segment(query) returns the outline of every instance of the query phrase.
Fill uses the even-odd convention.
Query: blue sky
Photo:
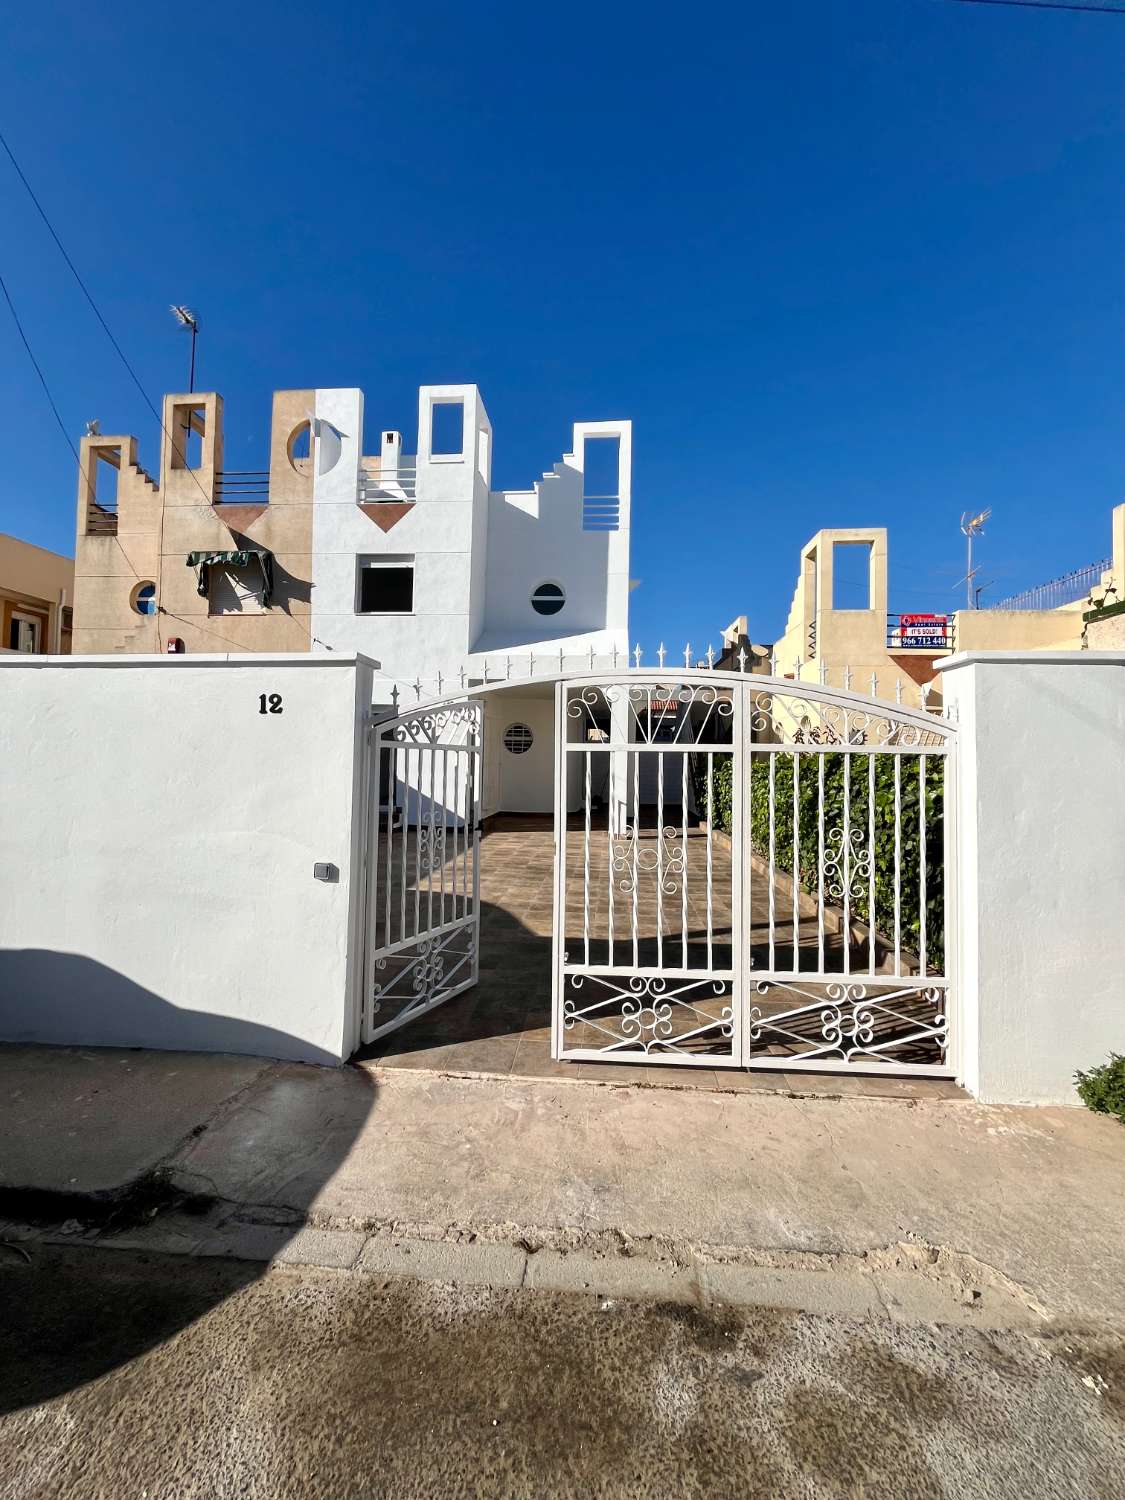
[[[396,425],[412,440],[419,383],[477,381],[495,426],[495,483],[525,485],[566,451],[572,420],[628,416],[635,422],[633,635],[647,645],[702,646],[739,612],[763,641],[782,631],[802,542],[821,525],[889,527],[892,609],[945,609],[960,602],[962,509],[994,507],[980,556],[996,597],[1107,554],[1110,506],[1125,496],[1125,203],[1125,18],[906,0],[831,0],[719,8],[341,3],[320,13],[296,4],[67,6],[40,0],[7,35],[0,65],[0,123],[150,396],[185,385],[187,346],[166,311],[174,300],[200,309],[199,386],[224,393],[228,466],[264,467],[270,392],[281,387],[361,385],[371,430]],[[104,431],[137,433],[143,462],[156,464],[156,429],[3,158],[0,263],[71,432],[96,415]],[[0,477],[0,528],[57,550],[72,551],[74,467],[1,305],[0,360],[5,462]]]

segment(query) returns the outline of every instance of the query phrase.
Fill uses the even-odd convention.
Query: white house
[[[375,707],[401,710],[455,688],[628,662],[631,426],[629,422],[576,423],[570,451],[525,490],[492,489],[492,427],[475,385],[434,385],[419,390],[416,453],[408,453],[398,430],[382,429],[375,457],[363,453],[364,401],[358,388],[275,392],[268,469],[250,472],[224,468],[222,399],[215,392],[165,396],[159,472],[155,481],[137,462],[137,439],[93,434],[83,440],[77,514],[76,653],[301,651],[363,654],[379,664]],[[513,750],[491,756],[484,811],[550,812],[551,807],[550,695],[543,686],[489,713],[485,737],[501,750],[507,729]]]
[[[362,456],[363,394],[357,388],[315,391],[311,650],[365,653],[382,664],[374,695],[385,706],[407,707],[420,693],[535,675],[535,664],[581,668],[593,660],[627,659],[632,425],[628,422],[574,423],[572,448],[526,490],[492,489],[492,429],[480,392],[473,384],[420,388],[416,454],[404,453],[401,433],[383,429],[378,459]],[[510,696],[486,716],[485,739],[493,748],[483,811],[550,812],[552,804],[551,698],[545,691],[520,699]],[[598,472],[592,494],[586,476]],[[505,753],[505,731],[514,747]]]

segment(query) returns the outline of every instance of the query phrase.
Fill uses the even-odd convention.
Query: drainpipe
[[[62,654],[62,631],[63,613],[67,600],[67,590],[64,588],[59,590],[59,599],[56,608],[55,624],[53,634],[53,654]]]

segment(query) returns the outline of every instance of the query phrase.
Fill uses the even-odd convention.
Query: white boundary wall
[[[1073,1073],[1105,1061],[1110,1050],[1125,1051],[1125,654],[1104,652],[989,653],[957,655],[942,665],[944,695],[959,721],[957,792],[958,869],[957,908],[958,1076],[969,1090],[986,1102],[1077,1104]]]
[[[371,700],[372,663],[361,656],[0,657],[0,1040],[224,1051],[334,1064],[358,1045],[364,773],[363,716]],[[313,862],[329,862],[340,872],[332,883],[313,879]],[[281,713],[260,713],[260,694],[281,694]]]

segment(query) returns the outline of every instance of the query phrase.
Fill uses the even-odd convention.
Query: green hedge
[[[850,777],[850,827],[861,832],[864,853],[868,842],[868,759],[874,760],[875,838],[875,930],[894,941],[894,765],[901,759],[900,801],[901,811],[900,880],[901,941],[903,949],[917,953],[920,939],[920,896],[919,761],[916,756],[853,755]],[[940,973],[944,965],[944,826],[944,757],[930,756],[926,768],[927,970]],[[800,755],[797,816],[802,888],[815,896],[818,888],[818,756]],[[778,750],[774,755],[775,822],[774,866],[791,875],[793,871],[793,752]],[[769,851],[769,755],[756,753],[751,756],[751,839],[753,850],[766,857]],[[844,819],[844,754],[824,754],[824,848],[842,836]],[[715,827],[730,832],[733,756],[717,756],[712,789]],[[706,816],[706,757],[698,756],[695,767],[696,796],[701,816]],[[861,921],[868,922],[868,885],[865,878],[862,893],[851,898],[851,915]]]

